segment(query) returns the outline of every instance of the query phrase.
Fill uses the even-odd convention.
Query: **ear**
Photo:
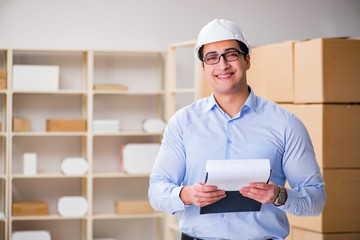
[[[201,65],[204,72],[205,70],[205,66],[204,62],[201,62]]]
[[[245,60],[246,64],[245,62],[246,66],[246,70],[249,70],[251,65],[250,59],[250,55],[248,53]]]

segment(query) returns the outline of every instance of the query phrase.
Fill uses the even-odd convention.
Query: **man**
[[[246,72],[250,67],[250,57],[251,47],[240,28],[233,22],[215,19],[204,27],[199,34],[195,53],[202,62],[203,73],[211,85],[213,92],[211,96],[197,101],[177,112],[169,121],[163,136],[162,144],[150,177],[149,198],[153,207],[161,211],[180,214],[179,220],[182,233],[182,240],[191,239],[284,239],[289,233],[289,224],[285,212],[295,215],[310,216],[321,214],[326,199],[324,184],[306,128],[296,116],[270,101],[255,95],[254,91],[247,85]],[[206,161],[213,159],[269,159],[272,171],[269,183],[252,183],[239,190],[242,195],[262,203],[260,211],[200,214],[200,207],[209,205],[225,197],[225,191],[214,186],[204,185]],[[291,189],[284,187],[286,180],[290,183]],[[268,61],[276,61],[276,56]]]

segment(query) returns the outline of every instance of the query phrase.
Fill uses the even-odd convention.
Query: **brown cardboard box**
[[[13,118],[13,124],[12,128],[14,132],[26,132],[30,131],[31,125],[31,121],[30,119],[20,118]]]
[[[360,232],[356,233],[344,233],[326,234],[318,233],[305,230],[297,228],[292,228],[291,233],[291,239],[294,240],[359,240],[360,238]]]
[[[204,77],[201,78],[202,86],[202,93],[201,98],[203,98],[211,96],[212,92],[212,88],[208,80]]]
[[[360,73],[360,39],[339,39],[317,39],[295,43],[294,52],[295,61],[294,78],[294,102],[299,103],[349,103],[360,102],[360,83],[359,79]]]
[[[282,106],[297,115],[304,123],[311,137],[317,159],[321,168],[329,169],[332,168],[360,168],[360,150],[359,146],[360,140],[360,104],[354,104],[350,105],[344,104],[282,104]]]
[[[87,121],[82,119],[49,119],[46,121],[46,125],[47,131],[51,131],[70,132],[77,132],[86,131],[87,129]]]
[[[97,84],[99,85],[94,85],[93,88],[95,90],[124,90],[122,91],[128,90],[128,87],[120,84],[102,84],[104,85]]]
[[[343,170],[339,169],[329,170],[323,170],[323,175],[325,182],[325,188],[327,200],[323,211],[318,217],[301,217],[288,214],[289,221],[291,226],[302,229],[319,233],[347,233],[354,232],[360,233],[360,206],[359,202],[360,196],[360,169],[349,169]]]
[[[0,89],[6,89],[7,87],[7,72],[3,70],[0,70]]]
[[[149,214],[153,213],[153,210],[148,200],[133,200],[129,201],[115,201],[115,213],[118,214]]]
[[[48,205],[46,202],[40,201],[26,201],[24,202],[13,202],[12,205],[12,216],[37,216],[48,215]]]
[[[250,60],[251,64],[250,68],[247,72],[248,83],[253,89],[256,94],[265,98],[278,102],[294,102],[293,89],[293,76],[294,72],[293,59],[294,58],[293,51],[294,41],[289,41],[287,42],[263,46],[253,48],[252,51]]]

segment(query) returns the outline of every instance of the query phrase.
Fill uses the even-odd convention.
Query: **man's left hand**
[[[241,188],[240,193],[244,196],[255,200],[264,204],[271,204],[274,202],[278,195],[280,190],[279,186],[273,183],[274,182],[264,183],[258,183],[254,182],[256,183],[250,183],[249,186]]]

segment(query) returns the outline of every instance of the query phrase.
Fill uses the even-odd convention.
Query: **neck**
[[[231,94],[215,94],[214,92],[214,96],[218,104],[223,110],[225,112],[232,118],[238,113],[239,113],[241,109],[246,101],[250,93],[247,87],[240,92],[235,93]]]

